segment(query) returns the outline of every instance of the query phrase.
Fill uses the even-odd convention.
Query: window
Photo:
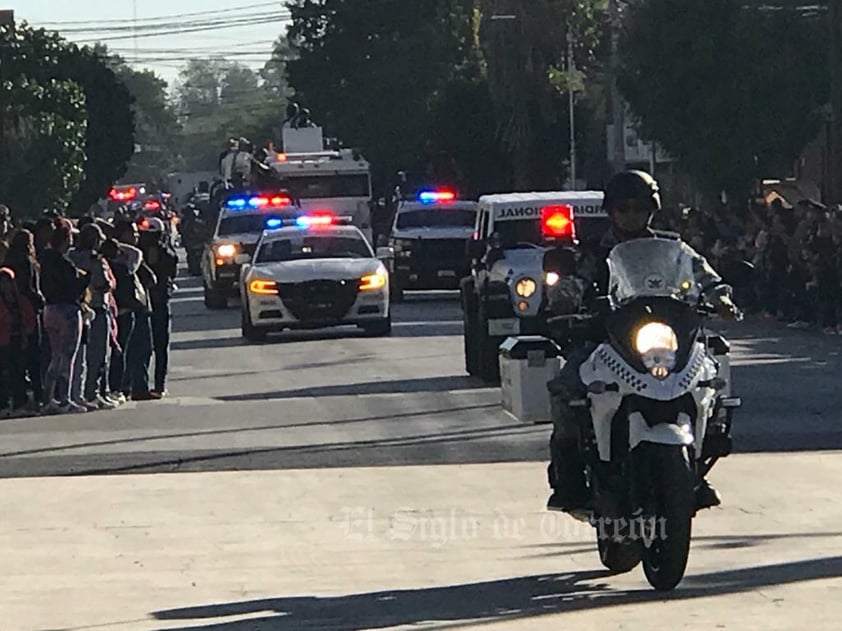
[[[272,263],[308,259],[343,258],[374,258],[373,253],[365,240],[359,237],[343,235],[303,235],[299,237],[291,237],[287,239],[279,239],[264,243],[257,254],[256,263]]]
[[[423,228],[438,228],[461,227],[471,228],[475,225],[476,211],[471,209],[442,207],[412,210],[399,213],[396,222],[396,228],[400,229]]]
[[[539,245],[546,241],[542,233],[540,220],[516,220],[514,221],[499,221],[495,223],[495,230],[500,236],[504,248],[512,248],[516,243],[522,242]]]
[[[299,199],[351,197],[362,197],[367,198],[371,196],[369,176],[365,174],[337,175],[333,173],[319,176],[283,176],[282,185],[295,197]]]
[[[239,234],[243,234],[262,233],[265,229],[266,221],[274,216],[259,214],[246,214],[244,215],[231,215],[223,218],[220,222],[217,235],[222,237]]]

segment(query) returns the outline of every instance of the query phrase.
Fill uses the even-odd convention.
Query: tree
[[[132,96],[135,121],[135,141],[140,150],[134,154],[123,179],[134,181],[149,181],[177,168],[180,162],[180,139],[181,129],[174,109],[169,101],[167,93],[167,83],[153,72],[148,70],[139,71],[126,64],[123,59],[115,55],[109,55],[108,60],[109,65]]]
[[[81,87],[73,81],[43,75],[44,68],[56,63],[62,55],[69,54],[67,46],[60,38],[22,26],[0,26],[0,200],[11,207],[16,216],[33,217],[46,208],[64,208],[82,179],[85,163],[84,142],[86,134],[86,118],[85,97]]]
[[[256,73],[248,67],[222,59],[190,60],[180,74],[180,81],[176,89],[177,108],[183,121],[183,142],[182,151],[187,169],[215,169],[217,157],[229,138],[247,137],[258,145],[273,134],[273,129],[280,126],[286,102],[284,95],[267,90]]]
[[[292,23],[288,36],[298,55],[288,66],[289,79],[298,100],[311,109],[314,117],[330,135],[360,149],[373,166],[376,187],[387,189],[395,171],[426,165],[425,151],[430,133],[430,114],[449,82],[462,74],[473,53],[472,1],[430,0],[426,2],[395,2],[388,0],[298,0],[291,5]]]
[[[488,79],[498,122],[498,137],[509,151],[513,167],[512,187],[520,190],[560,185],[567,151],[569,105],[566,96],[569,89],[582,90],[585,70],[596,61],[596,52],[602,33],[595,0],[478,0],[482,16],[480,39],[488,71]],[[572,75],[565,70],[568,34],[573,38],[578,72]]]
[[[99,53],[89,48],[80,49],[73,47],[60,64],[60,72],[80,85],[84,91],[88,122],[85,142],[86,162],[84,179],[73,196],[70,205],[71,212],[79,214],[86,213],[93,204],[106,195],[111,186],[125,174],[130,160],[135,151],[135,116],[132,96],[126,86],[108,66],[105,58]]]
[[[619,79],[621,89],[646,138],[657,141],[692,174],[709,194],[725,190],[733,198],[742,198],[755,177],[777,173],[788,174],[790,165],[820,128],[822,107],[828,96],[825,31],[796,11],[762,11],[735,0],[712,0],[690,3],[679,0],[649,0],[632,5],[621,44],[623,67]]]

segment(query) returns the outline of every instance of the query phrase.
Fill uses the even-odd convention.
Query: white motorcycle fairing
[[[650,427],[639,412],[631,413],[629,420],[629,450],[633,449],[642,442],[676,445],[695,445],[696,457],[700,457],[708,420],[712,412],[716,394],[715,388],[697,388],[699,382],[713,379],[717,374],[717,365],[702,344],[695,343],[685,367],[662,380],[635,370],[608,343],[602,343],[581,366],[579,373],[585,387],[598,382],[617,385],[618,391],[607,391],[600,393],[589,393],[590,409],[600,460],[611,461],[611,433],[612,421],[626,396],[635,394],[639,396],[658,401],[672,401],[690,392],[696,404],[696,426],[692,429],[690,419],[686,414],[680,414],[675,423],[665,423]]]

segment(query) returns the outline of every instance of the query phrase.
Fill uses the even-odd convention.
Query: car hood
[[[260,264],[253,266],[251,276],[266,275],[279,282],[301,282],[309,280],[337,280],[357,278],[367,274],[372,274],[382,268],[382,263],[375,259],[309,259],[276,263]]]

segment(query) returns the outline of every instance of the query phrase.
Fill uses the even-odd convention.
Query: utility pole
[[[625,170],[624,125],[624,106],[618,88],[617,77],[619,73],[619,51],[620,21],[619,0],[609,0],[609,14],[611,29],[611,62],[610,66],[611,86],[611,97],[613,113],[613,137],[611,162],[613,173],[618,173]]]
[[[828,149],[829,163],[828,174],[830,182],[828,188],[830,195],[829,204],[842,204],[842,0],[830,0],[829,4],[830,34],[831,47],[830,51],[831,87],[831,125],[830,141]]]
[[[576,153],[575,130],[575,115],[574,111],[575,101],[575,95],[574,78],[575,68],[573,38],[572,24],[568,23],[568,47],[569,107],[570,158],[570,190],[576,190]]]

